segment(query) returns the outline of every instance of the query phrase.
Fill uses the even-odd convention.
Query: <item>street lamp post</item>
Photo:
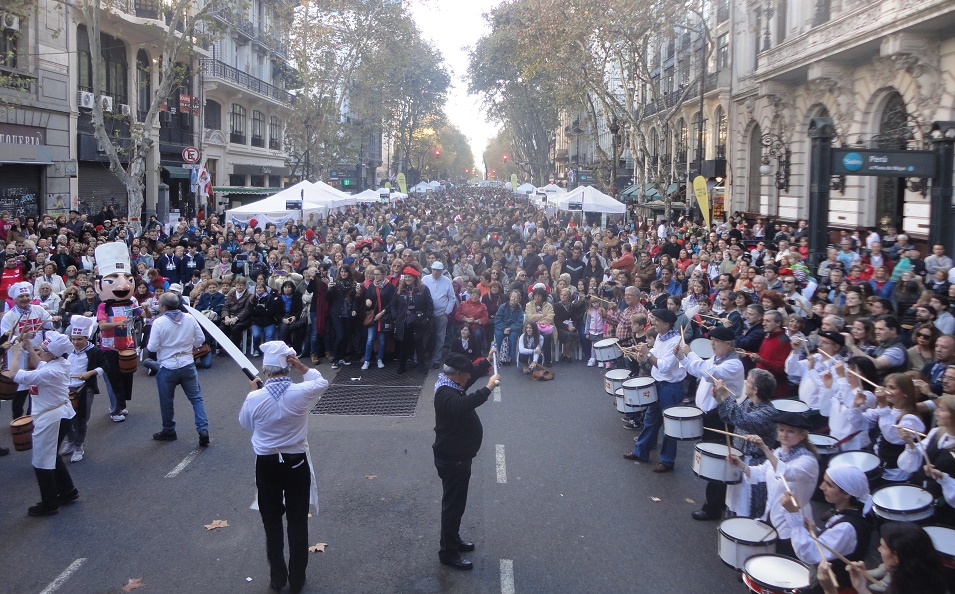
[[[305,135],[306,150],[305,153],[305,175],[303,176],[304,180],[308,180],[310,176],[310,129],[311,127],[307,119],[305,120],[304,126],[306,134]]]
[[[611,133],[612,149],[611,179],[610,184],[611,195],[616,196],[616,183],[618,159],[617,154],[618,133],[620,129],[616,116],[614,116],[610,124],[609,129]]]

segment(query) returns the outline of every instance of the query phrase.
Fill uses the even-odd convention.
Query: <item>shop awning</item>
[[[232,194],[267,195],[272,195],[282,190],[282,188],[243,187],[237,187],[221,186],[219,187],[213,187],[213,193]]]
[[[164,166],[165,171],[169,174],[170,178],[177,179],[191,179],[191,170],[183,167],[175,166]]]

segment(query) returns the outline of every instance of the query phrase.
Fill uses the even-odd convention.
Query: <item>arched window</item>
[[[748,181],[748,189],[746,210],[749,212],[760,212],[762,185],[762,178],[760,173],[760,169],[763,149],[761,140],[762,134],[760,126],[755,125],[751,133],[749,146]]]
[[[662,141],[661,154],[661,160],[664,161],[664,164],[668,165],[672,157],[671,153],[672,139],[671,130],[669,124],[664,125],[661,137]]]
[[[705,159],[706,151],[706,144],[707,140],[705,127],[701,112],[697,112],[693,118],[693,133],[692,140],[693,144],[694,162],[700,163],[701,159]],[[700,141],[699,135],[702,130],[702,141]],[[698,151],[702,154],[697,154]]]
[[[914,136],[908,124],[908,114],[904,100],[898,92],[892,92],[886,99],[880,116],[878,132],[874,140],[877,148],[892,150],[901,150],[907,148],[908,141]],[[903,214],[905,187],[904,178],[888,177],[879,177],[877,183],[876,208],[875,224],[881,226],[894,223],[900,231]]]
[[[721,159],[726,159],[726,148],[728,131],[728,127],[726,114],[722,107],[718,106],[715,114],[716,128],[716,158]]]
[[[675,133],[675,161],[678,163],[686,163],[687,157],[688,135],[687,125],[685,120],[681,118],[677,123]]]
[[[138,116],[140,121],[144,121],[145,115],[149,108],[152,100],[151,83],[151,74],[149,56],[145,50],[141,49],[137,53],[136,67],[137,103]]]

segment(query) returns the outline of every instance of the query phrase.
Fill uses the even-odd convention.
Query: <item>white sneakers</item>
[[[72,454],[71,459],[71,463],[75,463],[83,460],[85,452],[83,444],[75,447]]]
[[[126,420],[125,416],[121,414],[117,414],[119,415],[111,415],[110,417],[113,422],[122,422]]]
[[[386,366],[380,358],[377,362],[377,367],[380,369],[382,369]]]
[[[594,367],[596,363],[596,362],[595,358],[590,358],[588,361],[587,366],[590,367]]]
[[[60,446],[58,453],[60,456],[67,455],[73,453],[75,449],[73,443],[68,440],[64,440]]]
[[[369,361],[364,361],[361,367],[362,370],[366,370],[369,369],[370,364]]]

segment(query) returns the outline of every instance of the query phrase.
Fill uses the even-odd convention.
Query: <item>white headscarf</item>
[[[864,472],[855,466],[844,465],[833,467],[829,467],[826,472],[830,480],[834,484],[847,493],[863,503],[863,514],[867,514],[870,510],[872,506],[872,501],[869,489],[868,480]]]

